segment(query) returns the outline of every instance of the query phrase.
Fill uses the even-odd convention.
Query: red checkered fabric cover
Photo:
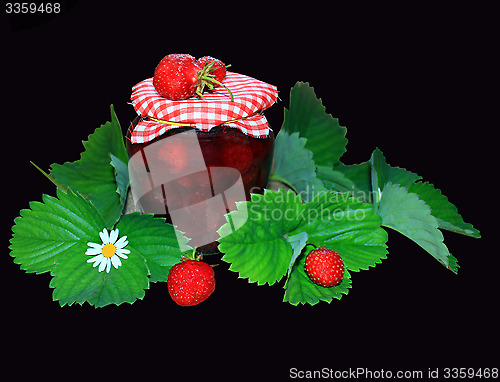
[[[169,130],[181,126],[162,123],[148,118],[149,117],[159,120],[180,123],[188,123],[193,127],[204,131],[208,131],[215,126],[223,124],[227,126],[237,128],[247,135],[259,138],[263,138],[269,136],[269,127],[266,118],[261,112],[275,103],[277,99],[277,87],[247,76],[228,71],[224,83],[231,91],[234,98],[233,103],[226,89],[220,86],[211,91],[205,92],[203,98],[194,97],[180,101],[172,101],[160,96],[154,88],[152,78],[146,79],[133,87],[131,96],[132,104],[137,113],[144,116],[131,133],[131,143],[144,143],[152,140]],[[243,118],[242,120],[234,121]]]

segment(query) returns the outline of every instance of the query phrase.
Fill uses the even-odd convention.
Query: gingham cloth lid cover
[[[188,123],[193,127],[204,131],[208,131],[215,126],[223,124],[227,126],[237,128],[247,135],[263,139],[269,135],[269,127],[265,116],[259,112],[266,109],[275,103],[277,99],[277,87],[244,75],[228,71],[223,84],[231,90],[234,98],[233,103],[226,89],[220,86],[211,91],[205,92],[202,99],[194,96],[182,101],[172,101],[160,96],[153,86],[153,78],[146,79],[133,87],[131,96],[132,104],[137,113],[143,117],[131,133],[131,143],[146,143],[170,130],[181,126],[155,121],[146,117],[154,118],[158,120],[180,123]],[[242,120],[234,121],[243,118]]]

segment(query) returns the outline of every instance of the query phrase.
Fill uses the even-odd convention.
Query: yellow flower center
[[[109,258],[116,254],[116,249],[115,245],[108,243],[109,244],[105,244],[102,250],[102,255],[105,257]]]

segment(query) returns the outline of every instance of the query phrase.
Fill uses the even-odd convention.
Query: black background
[[[488,94],[494,79],[487,69],[493,56],[489,36],[495,31],[487,9],[360,6],[352,10],[337,9],[325,2],[323,6],[283,5],[276,9],[266,8],[272,4],[188,4],[184,8],[145,2],[109,2],[77,1],[64,3],[63,13],[55,17],[7,16],[2,8],[2,146],[4,189],[5,250],[2,259],[2,310],[6,319],[8,366],[41,375],[57,375],[63,368],[77,374],[101,375],[98,368],[115,376],[119,371],[141,369],[140,378],[151,378],[160,370],[164,378],[184,370],[188,379],[192,375],[287,381],[290,368],[343,370],[353,367],[391,370],[454,367],[498,367],[497,351],[499,335],[497,260],[499,249],[490,245],[498,228],[495,177],[491,132],[499,127],[483,116],[496,105]],[[281,101],[265,112],[273,128],[280,129],[290,89],[298,81],[308,81],[331,114],[347,127],[348,151],[341,160],[348,164],[366,161],[375,147],[382,149],[389,163],[417,172],[444,192],[465,218],[481,230],[483,238],[479,240],[445,232],[445,242],[461,265],[458,277],[443,267],[417,245],[390,231],[388,259],[372,270],[352,274],[353,288],[340,301],[295,307],[283,302],[283,284],[259,287],[240,279],[223,262],[216,268],[217,288],[209,300],[193,308],[180,308],[170,300],[165,283],[152,284],[143,301],[98,309],[85,305],[60,308],[52,299],[48,275],[25,274],[9,257],[7,247],[13,220],[30,200],[41,200],[42,193],[55,194],[54,186],[31,166],[30,159],[46,170],[52,163],[78,160],[82,141],[97,127],[109,119],[109,105],[113,103],[124,130],[135,114],[128,102],[132,85],[151,75],[158,61],[167,53],[189,53],[197,57],[209,54],[233,65],[230,69],[279,86]]]

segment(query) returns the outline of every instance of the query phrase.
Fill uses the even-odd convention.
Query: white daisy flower
[[[93,267],[99,266],[98,270],[101,272],[105,269],[108,274],[112,264],[117,270],[122,264],[120,258],[127,259],[130,252],[131,251],[124,248],[128,245],[127,236],[124,236],[118,239],[119,231],[118,229],[113,230],[108,234],[108,230],[104,229],[99,234],[103,244],[99,244],[90,242],[86,244],[91,248],[88,248],[85,254],[93,257],[86,262],[89,263],[94,263]]]

